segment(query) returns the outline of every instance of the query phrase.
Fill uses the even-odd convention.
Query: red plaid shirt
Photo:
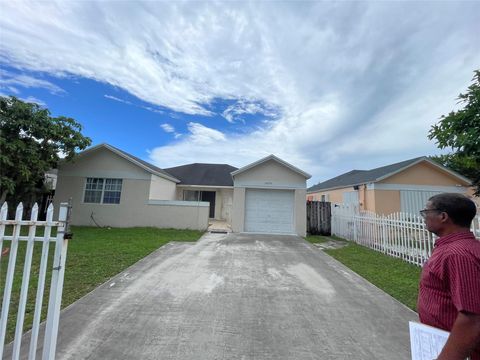
[[[475,239],[474,235],[470,232],[462,232],[445,236],[436,240],[432,255],[424,265],[421,276],[417,309],[422,323],[451,332],[451,330],[459,312],[463,311],[472,313],[480,314],[480,241]],[[480,360],[480,343],[471,357],[472,360]]]

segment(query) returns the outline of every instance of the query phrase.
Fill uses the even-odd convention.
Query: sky
[[[240,168],[271,153],[312,175],[309,186],[354,169],[369,169],[417,157],[443,153],[428,136],[429,129],[444,115],[459,107],[456,97],[471,84],[474,70],[480,69],[480,2],[306,2],[302,1],[224,2],[141,2],[117,1],[25,2],[0,0],[0,95],[17,97],[47,107],[53,115],[72,117],[83,126],[83,134],[90,137],[93,145],[108,143],[163,168],[192,163],[226,163]]]

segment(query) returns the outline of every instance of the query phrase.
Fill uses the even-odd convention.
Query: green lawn
[[[322,243],[326,242],[330,240],[329,237],[320,235],[307,235],[305,239],[311,243]]]
[[[202,235],[201,231],[168,229],[142,228],[113,229],[88,227],[72,227],[73,239],[69,241],[62,302],[62,308],[72,303],[123,270],[170,241],[196,241]],[[18,252],[14,283],[7,327],[6,342],[12,341],[14,335],[16,314],[19,300],[25,250],[25,242],[21,242]],[[30,330],[33,317],[36,292],[37,276],[40,263],[41,244],[36,242],[33,260],[25,321],[24,331]],[[3,292],[8,261],[7,256],[1,260],[0,273],[0,290],[3,298]],[[45,317],[48,304],[47,293],[43,304],[43,320]],[[51,264],[55,247],[51,244],[49,255]],[[46,287],[46,293],[50,285],[50,271],[47,276]],[[5,241],[3,247],[10,247],[9,241]],[[6,234],[11,234],[11,229],[7,229]]]
[[[400,259],[388,256],[381,253],[359,245],[349,241],[347,246],[337,249],[323,250],[328,254],[336,259],[367,280],[416,312],[416,305],[418,293],[418,285],[421,271],[420,267],[410,264]]]
[[[324,243],[329,241],[336,240],[342,242],[347,242],[347,240],[345,240],[336,236],[313,235],[308,235],[304,238],[311,243]]]

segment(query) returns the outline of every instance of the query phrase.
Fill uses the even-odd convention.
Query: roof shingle
[[[165,169],[165,171],[181,181],[180,185],[192,185],[215,186],[233,186],[233,179],[230,173],[238,169],[227,164],[216,164],[194,163]]]
[[[412,159],[385,166],[380,167],[369,170],[353,170],[338,176],[315,185],[307,189],[308,192],[312,192],[322,190],[334,188],[346,187],[358,185],[376,181],[386,175],[390,174],[408,166],[426,157],[418,157]]]

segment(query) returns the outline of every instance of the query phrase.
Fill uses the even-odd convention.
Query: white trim
[[[303,176],[307,179],[311,178],[311,175],[303,171],[296,167],[281,159],[272,154],[268,156],[234,171],[230,173],[233,177],[239,174],[259,165],[270,160],[273,160],[295,172]]]
[[[121,204],[122,194],[124,190],[123,183],[123,179],[121,178],[109,178],[95,177],[89,176],[84,179],[84,183],[83,194],[81,204],[107,205],[119,205]],[[101,179],[103,180],[102,185],[100,202],[85,202],[85,194],[87,190],[86,187],[89,178],[92,179]],[[105,188],[106,184],[106,180],[121,180],[120,198],[118,203],[105,203],[104,200]],[[97,191],[99,190],[94,190],[88,189],[88,191]]]
[[[266,184],[265,182],[261,183],[249,182],[245,182],[247,183],[235,183],[234,188],[250,188],[267,189],[292,190],[301,189],[305,189],[305,185],[289,184]]]
[[[199,189],[203,188],[212,189],[229,189],[233,190],[234,187],[232,186],[223,186],[205,185],[182,185],[178,184],[177,187],[178,188],[186,189],[191,188]]]
[[[367,185],[367,190],[403,190],[426,191],[450,192],[461,193],[465,193],[467,190],[467,188],[463,186],[435,186],[421,185],[399,184],[372,183]]]
[[[413,166],[418,164],[423,161],[425,161],[430,164],[445,172],[446,172],[455,177],[460,179],[468,184],[471,184],[471,181],[465,177],[429,159],[426,157],[422,157],[416,161],[404,167],[392,172],[385,175],[374,180],[376,181],[380,181],[392,176]]]
[[[210,203],[209,202],[195,201],[187,201],[167,200],[147,200],[147,205],[171,206],[192,206],[205,207],[209,207]]]

